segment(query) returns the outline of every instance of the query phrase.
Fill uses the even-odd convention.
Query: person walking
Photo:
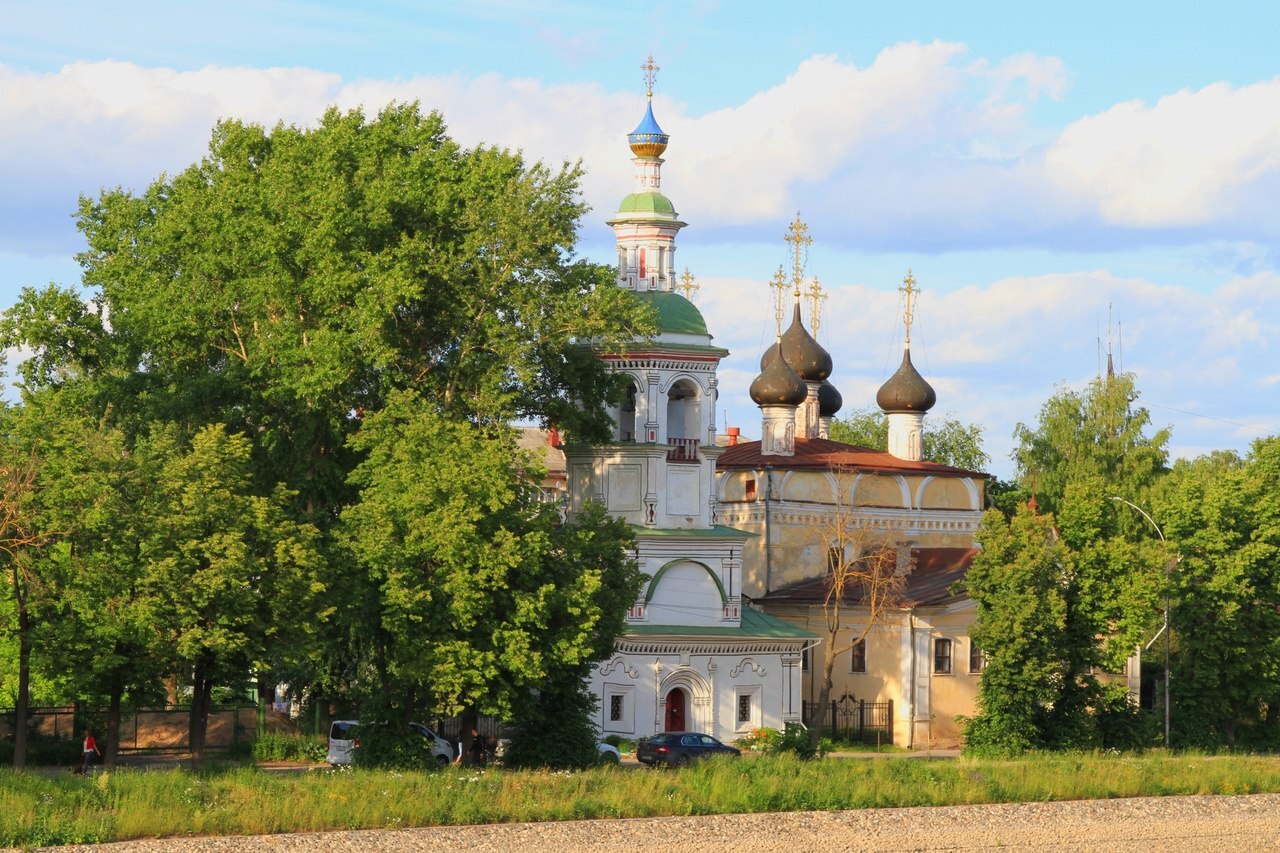
[[[101,754],[97,744],[91,727],[87,727],[85,733],[83,744],[83,758],[81,767],[79,771],[81,775],[87,774],[91,766],[94,756]]]

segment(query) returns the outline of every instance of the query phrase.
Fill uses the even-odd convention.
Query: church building
[[[759,534],[719,523],[716,466],[724,449],[716,445],[717,366],[728,351],[715,345],[700,311],[678,291],[674,262],[677,233],[684,227],[671,200],[661,192],[661,168],[669,137],[656,122],[652,108],[653,60],[646,65],[648,101],[642,121],[628,137],[637,183],[610,220],[617,242],[617,285],[654,308],[658,334],[623,353],[602,353],[611,370],[631,379],[625,399],[611,413],[615,430],[611,443],[591,446],[569,442],[564,449],[570,515],[588,500],[601,502],[610,514],[627,520],[636,532],[635,558],[649,581],[627,614],[625,634],[617,641],[614,655],[595,666],[590,683],[599,700],[601,733],[637,738],[665,730],[699,730],[729,742],[761,726],[779,728],[802,717],[802,655],[817,639],[811,632],[763,613],[744,600],[743,557]]]

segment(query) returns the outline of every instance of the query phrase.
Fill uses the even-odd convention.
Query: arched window
[[[620,407],[618,422],[618,440],[626,442],[635,442],[637,398],[637,389],[635,383],[631,382],[627,387],[625,395]]]
[[[668,443],[672,448],[669,457],[669,461],[697,461],[698,456],[697,451],[701,438],[701,410],[699,389],[695,383],[687,379],[681,379],[671,385],[667,392],[667,417],[666,422]]]

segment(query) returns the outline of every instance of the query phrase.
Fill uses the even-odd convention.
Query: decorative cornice
[[[855,509],[859,519],[869,522],[872,528],[879,530],[975,533],[980,525],[983,513],[971,510],[896,509],[860,506]],[[820,503],[788,504],[770,501],[769,523],[787,526],[811,526],[816,522],[830,518],[833,505]],[[718,519],[726,525],[763,525],[765,520],[764,501],[750,502],[720,502],[717,507]]]
[[[712,642],[704,640],[681,641],[677,639],[648,639],[622,637],[615,642],[615,650],[622,654],[661,655],[724,655],[785,654],[794,653],[804,645],[806,641],[803,637],[792,640],[727,640],[723,642]]]

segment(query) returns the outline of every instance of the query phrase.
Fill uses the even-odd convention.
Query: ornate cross
[[[914,307],[913,300],[919,289],[915,287],[916,282],[910,269],[903,281],[903,285],[899,289],[905,296],[904,320],[905,324],[905,344],[909,349],[911,327],[913,320]]]
[[[652,99],[653,93],[653,89],[657,73],[661,68],[654,63],[653,57],[650,53],[645,63],[641,67],[644,73],[644,79],[646,86],[648,99]]]
[[[694,294],[700,290],[700,285],[692,274],[686,265],[677,288],[688,300],[693,301]]]

